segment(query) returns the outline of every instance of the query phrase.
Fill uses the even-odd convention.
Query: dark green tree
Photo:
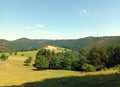
[[[61,64],[62,62],[62,69],[69,70],[71,70],[72,66],[71,68],[72,64],[72,60],[68,57],[64,57],[66,58],[63,58]]]
[[[41,56],[36,57],[34,67],[38,69],[38,70],[47,69],[49,66],[49,62],[48,58],[41,55]]]
[[[53,56],[51,60],[50,61],[49,68],[52,69],[62,69],[62,63],[61,65],[62,59],[57,56]]]
[[[36,58],[42,55],[42,56],[46,57],[50,60],[52,57],[52,52],[51,54],[50,50],[44,49],[40,49],[37,54],[36,57]]]
[[[108,56],[109,59],[108,59],[106,67],[107,66],[109,68],[114,66],[120,64],[120,45],[111,45],[113,46],[109,46],[107,50]]]
[[[85,48],[81,48],[83,49],[80,49],[79,53],[81,54],[79,55],[86,57],[87,58],[89,53],[89,49]]]
[[[73,62],[72,63],[72,69],[74,70],[81,71],[82,69],[83,64],[86,63],[87,63],[87,61],[86,57],[80,55],[80,58],[77,60]]]
[[[105,67],[106,62],[107,58],[107,52],[105,47],[103,47],[95,45],[95,47],[94,45],[90,51],[88,58],[90,64],[96,67],[97,70],[101,70],[100,69]]]

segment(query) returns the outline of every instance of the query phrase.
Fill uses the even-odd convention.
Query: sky
[[[119,36],[120,34],[120,0],[0,0],[0,39],[14,40],[20,38],[24,37],[32,39],[75,39],[92,36]]]

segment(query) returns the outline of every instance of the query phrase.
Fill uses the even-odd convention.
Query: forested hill
[[[59,46],[72,49],[73,50],[80,50],[80,49],[85,47],[88,48],[89,48],[96,44],[101,45],[109,45],[116,44],[120,44],[120,36],[110,36],[108,37],[89,37],[78,39],[74,39],[58,40],[52,40],[42,39],[38,40],[40,39],[35,39],[21,38],[13,41],[9,41],[1,39],[0,42],[0,51],[12,51],[10,50],[17,51],[32,50],[34,50],[46,45],[52,45]]]

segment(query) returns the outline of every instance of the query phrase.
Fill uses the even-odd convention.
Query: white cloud
[[[84,10],[80,11],[80,14],[83,14],[87,13],[87,10]]]
[[[44,25],[42,24],[37,24],[39,25],[30,26],[26,26],[25,29],[34,29],[35,27],[38,28],[44,28]]]
[[[84,13],[85,13],[88,11],[86,10],[81,11]]]
[[[44,28],[44,25],[42,24],[37,24],[39,25],[35,25],[35,26],[40,28]]]
[[[30,26],[26,26],[25,29],[32,29],[34,28]]]

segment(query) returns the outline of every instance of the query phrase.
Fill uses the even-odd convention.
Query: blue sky
[[[115,36],[120,35],[120,0],[0,0],[0,39],[14,40],[23,37],[25,37],[33,39],[74,39],[86,37],[91,36],[101,36]]]

